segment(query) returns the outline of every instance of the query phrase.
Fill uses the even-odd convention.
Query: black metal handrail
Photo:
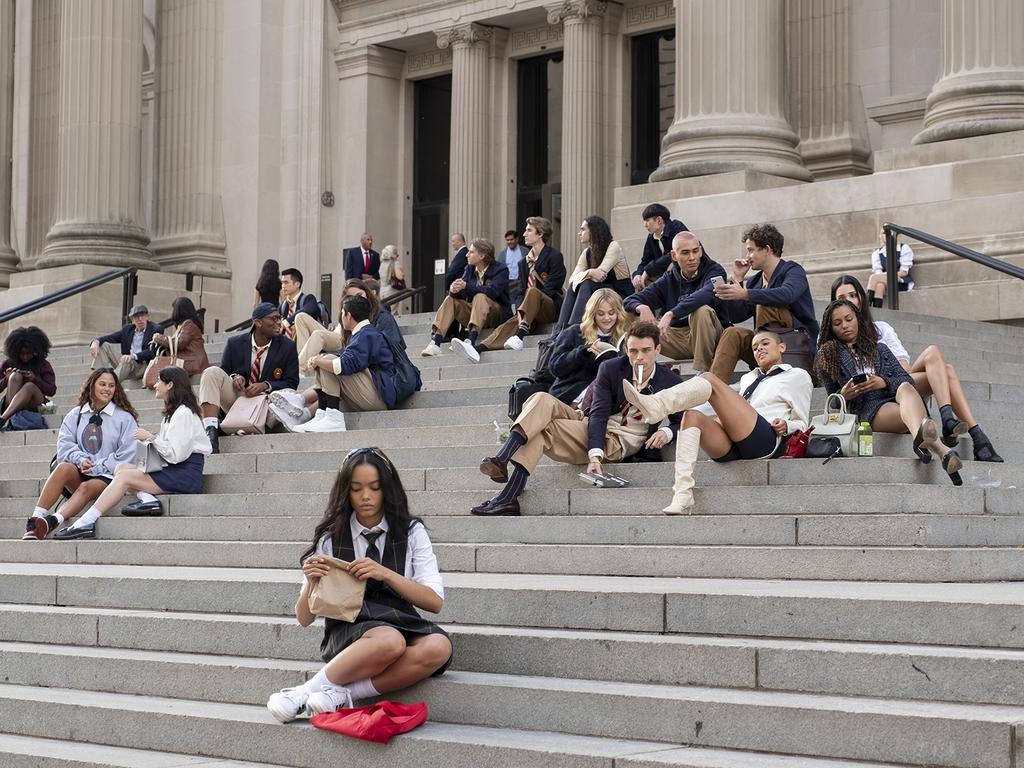
[[[4,323],[63,300],[95,287],[119,278],[124,278],[124,284],[122,298],[122,323],[126,323],[133,299],[137,291],[137,268],[129,267],[109,271],[83,281],[65,287],[47,295],[22,304],[0,313],[0,323]]]
[[[912,228],[890,223],[884,223],[883,228],[885,234],[886,268],[887,285],[886,290],[890,309],[899,309],[898,273],[899,257],[897,249],[897,234],[901,234],[978,264],[1019,279],[1024,279],[1024,269],[999,259],[979,252],[928,233]]]

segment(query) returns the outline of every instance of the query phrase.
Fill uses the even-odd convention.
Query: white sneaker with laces
[[[451,343],[451,347],[453,351],[461,355],[473,363],[479,363],[480,359],[479,353],[471,342],[458,339],[453,339]]]
[[[298,429],[306,422],[310,422],[310,418],[303,418],[301,410],[299,418],[292,416],[290,409],[284,409],[272,403],[269,407],[269,409],[287,431],[291,432],[302,431]]]
[[[292,433],[303,433],[311,431],[315,431],[315,429],[311,429],[321,420],[323,419],[325,411],[322,409],[316,411],[310,420],[295,425],[291,427],[286,426]]]
[[[287,414],[294,419],[301,418],[305,402],[303,396],[294,390],[276,390],[269,393],[269,399],[271,404]]]
[[[350,691],[342,686],[325,686],[320,690],[309,695],[307,705],[312,714],[318,714],[335,711],[343,707],[353,707],[353,701]]]
[[[271,695],[266,705],[268,709],[279,722],[284,723],[290,722],[308,711],[307,704],[309,697],[303,687],[285,688],[278,692]]]
[[[346,431],[346,423],[344,413],[336,409],[330,408],[316,411],[319,418],[315,418],[311,421],[299,427],[296,431],[301,431],[307,433],[315,433],[338,432]]]
[[[518,336],[514,335],[504,342],[504,349],[516,351],[524,349],[524,340]]]
[[[421,352],[421,356],[439,356],[442,352],[441,347],[431,340],[425,348]]]

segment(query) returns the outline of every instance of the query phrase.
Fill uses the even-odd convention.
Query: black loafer
[[[162,503],[158,500],[150,502],[137,502],[127,505],[121,509],[121,515],[131,517],[140,516],[159,516],[163,515],[163,510]]]
[[[86,539],[92,539],[96,538],[96,523],[87,525],[76,528],[72,527],[68,527],[61,530],[54,534],[54,539],[61,540]]]
[[[496,504],[489,500],[478,506],[471,509],[471,514],[479,516],[520,516],[520,506],[517,498],[510,501]]]
[[[215,454],[219,453],[219,427],[207,427],[206,432],[211,444],[211,453]]]

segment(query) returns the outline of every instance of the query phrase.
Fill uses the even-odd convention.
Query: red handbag
[[[807,430],[799,431],[791,435],[787,441],[785,453],[778,458],[803,458],[805,454],[811,434],[814,430],[814,426],[812,424]]]
[[[426,721],[428,714],[427,705],[423,702],[412,704],[390,701],[381,701],[368,706],[352,708],[343,708],[333,712],[315,715],[309,720],[315,727],[353,737],[384,744],[388,743],[392,736],[410,731]]]

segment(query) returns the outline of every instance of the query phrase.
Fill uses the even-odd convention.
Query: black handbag
[[[534,369],[531,372],[529,378],[537,384],[544,386],[544,392],[553,384],[556,378],[550,369],[550,361],[554,346],[555,337],[548,337],[540,341],[538,345],[538,354]]]
[[[809,440],[804,454],[804,458],[811,458],[824,459],[824,464],[833,458],[842,457],[843,453],[840,440],[836,437],[821,437],[812,435]]]
[[[519,377],[510,388],[509,393],[509,398],[508,417],[513,421],[518,418],[527,399],[534,394],[547,391],[547,386],[536,382],[531,377]]]

